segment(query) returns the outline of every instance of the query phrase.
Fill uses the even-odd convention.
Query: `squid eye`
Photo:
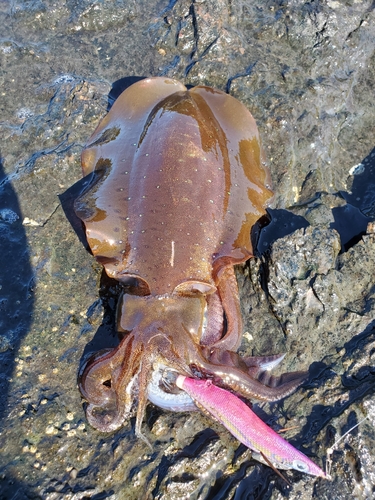
[[[302,472],[309,473],[310,469],[308,465],[302,461],[298,460],[293,460],[292,465],[293,469],[297,470]]]

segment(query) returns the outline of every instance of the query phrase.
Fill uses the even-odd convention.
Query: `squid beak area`
[[[196,411],[197,408],[191,397],[183,390],[180,389],[176,384],[177,377],[179,376],[179,372],[163,364],[159,364],[154,367],[151,378],[148,384],[147,390],[148,392],[147,396],[149,401],[155,405],[165,410],[178,412],[181,411]]]

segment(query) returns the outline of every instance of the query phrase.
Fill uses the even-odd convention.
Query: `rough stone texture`
[[[369,1],[201,1],[98,1],[5,1],[0,2],[1,108],[0,236],[1,246],[0,295],[1,426],[0,499],[140,499],[243,499],[248,498],[333,499],[372,498],[375,481],[375,407],[373,397],[375,380],[374,301],[375,250],[373,225],[365,236],[366,225],[375,215],[374,102],[373,98],[375,25],[373,2]],[[105,345],[116,342],[110,318],[115,306],[113,285],[105,285],[100,269],[76,235],[66,216],[80,233],[70,205],[75,191],[65,191],[80,178],[79,156],[82,146],[106,111],[111,85],[122,77],[168,75],[191,85],[206,84],[226,90],[246,104],[258,122],[276,189],[272,215],[277,238],[267,229],[264,255],[238,272],[246,331],[241,352],[260,354],[286,352],[283,370],[310,368],[310,381],[285,401],[256,410],[274,428],[297,426],[286,432],[286,438],[322,465],[329,446],[366,415],[367,419],[335,447],[332,456],[332,483],[293,472],[287,472],[291,487],[281,480],[272,470],[252,460],[251,454],[221,427],[199,413],[171,414],[149,406],[145,426],[155,445],[152,452],[133,436],[133,421],[114,434],[104,435],[87,426],[76,384],[79,363],[98,329]],[[295,220],[283,223],[284,208],[289,208]]]

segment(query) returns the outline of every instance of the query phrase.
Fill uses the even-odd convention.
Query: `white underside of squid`
[[[180,390],[176,393],[170,393],[161,388],[162,371],[167,368],[165,365],[159,364],[154,368],[151,380],[148,386],[148,398],[150,402],[159,407],[166,410],[178,412],[191,411],[196,411],[197,408],[191,397],[184,391]],[[173,370],[169,369],[167,370],[171,371]]]

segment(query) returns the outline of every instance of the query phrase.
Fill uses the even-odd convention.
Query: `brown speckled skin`
[[[125,285],[118,309],[118,328],[124,338],[116,349],[98,353],[89,360],[80,379],[80,390],[88,402],[87,417],[93,426],[104,431],[114,430],[124,422],[138,393],[136,432],[140,436],[150,374],[161,363],[185,375],[213,378],[216,383],[246,396],[272,400],[289,394],[301,381],[302,373],[289,374],[279,378],[277,387],[264,386],[256,379],[266,358],[240,358],[235,352],[241,340],[242,328],[237,286],[232,265],[245,261],[252,256],[250,233],[252,227],[263,214],[271,195],[268,172],[263,162],[257,127],[251,114],[239,101],[220,91],[201,86],[188,90],[177,81],[161,77],[145,79],[133,85],[121,94],[106,117],[102,120],[82,153],[83,175],[92,175],[89,185],[76,202],[76,212],[86,226],[87,239],[94,256],[105,268],[107,274]]]

